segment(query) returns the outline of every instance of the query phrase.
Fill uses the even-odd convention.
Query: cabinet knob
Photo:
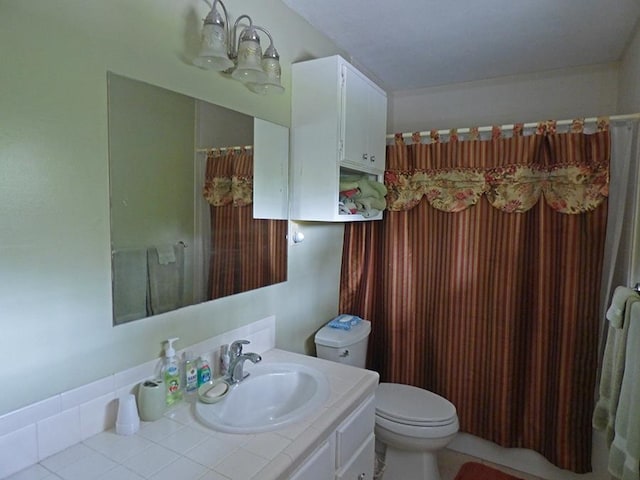
[[[362,159],[365,160],[369,159],[368,158],[368,154],[367,153],[363,153],[362,155]]]
[[[375,162],[375,155],[371,155],[370,160],[371,162]]]

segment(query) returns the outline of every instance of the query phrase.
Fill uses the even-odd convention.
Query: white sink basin
[[[241,382],[231,387],[225,398],[215,404],[195,403],[195,416],[204,424],[216,430],[232,433],[254,433],[275,430],[303,419],[318,409],[328,398],[330,391],[328,382],[324,374],[312,368],[292,363],[268,363],[255,365],[245,362],[245,370],[251,374]]]

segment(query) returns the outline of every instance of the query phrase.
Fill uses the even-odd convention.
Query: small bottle
[[[182,399],[180,371],[179,364],[176,358],[173,343],[179,339],[178,337],[168,339],[165,349],[165,357],[162,369],[164,382],[166,387],[166,402],[167,406],[172,405]]]
[[[226,376],[228,372],[230,359],[229,356],[229,345],[225,344],[220,347],[220,376]]]
[[[197,368],[196,363],[193,359],[193,356],[191,352],[185,352],[184,370],[185,376],[184,389],[187,394],[191,394],[195,393],[198,387],[198,372]]]
[[[212,377],[211,373],[211,369],[207,360],[202,355],[197,362],[198,386],[200,386],[210,381]]]

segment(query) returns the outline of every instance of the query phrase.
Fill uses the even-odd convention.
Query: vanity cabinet
[[[305,461],[290,478],[290,480],[373,480],[375,457],[375,441],[374,437],[375,415],[375,408],[374,397],[372,394],[367,400],[345,419],[337,428]]]
[[[381,219],[382,213],[373,217],[345,213],[338,207],[340,178],[366,175],[368,179],[383,182],[385,163],[387,99],[385,92],[339,55],[297,63],[292,65],[291,185],[291,218],[295,220],[326,221],[352,221]]]

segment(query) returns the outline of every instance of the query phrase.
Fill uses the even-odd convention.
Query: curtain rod
[[[623,121],[627,120],[640,119],[640,113],[631,114],[612,116],[608,117],[610,121]],[[572,124],[574,120],[561,120],[556,121],[556,125],[560,126]],[[488,132],[492,131],[493,126],[485,126],[477,128],[479,132]],[[466,127],[456,129],[458,134],[470,133],[471,128]],[[535,128],[539,122],[532,122],[523,124],[523,128]],[[584,118],[584,123],[593,123],[597,121],[599,117]],[[501,129],[506,130],[513,129],[514,124],[500,125]],[[438,134],[445,135],[450,133],[451,129],[442,129],[437,131]],[[401,133],[402,138],[411,138],[414,132]],[[426,136],[430,135],[431,131],[422,131],[418,133],[421,136]],[[387,134],[386,138],[391,139],[395,138],[395,134]]]
[[[212,147],[195,149],[197,153],[204,153],[209,152],[213,150],[219,150],[223,151],[230,150],[238,150],[245,149],[249,150],[253,148],[253,145],[247,145],[243,146],[239,146],[221,147]]]

